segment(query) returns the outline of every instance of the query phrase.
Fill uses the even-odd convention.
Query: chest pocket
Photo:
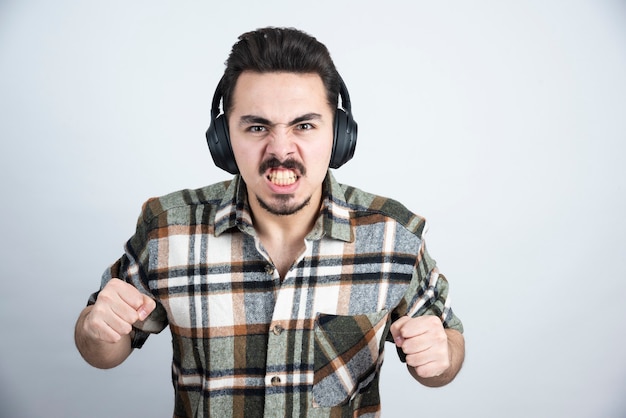
[[[386,309],[375,313],[350,316],[333,315],[320,313],[317,317],[314,332],[314,376],[313,395],[316,405],[322,407],[330,407],[347,403],[362,388],[366,387],[374,378],[382,363],[385,337],[389,329],[389,314]]]

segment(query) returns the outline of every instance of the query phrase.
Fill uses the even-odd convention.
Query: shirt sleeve
[[[149,285],[150,267],[150,235],[152,216],[150,208],[150,201],[148,201],[143,208],[137,224],[136,232],[125,244],[125,252],[118,260],[105,270],[102,276],[100,290],[113,278],[117,278],[131,284],[142,293],[151,297],[156,301],[156,309],[143,321],[133,324],[134,337],[132,341],[133,348],[140,348],[151,333],[160,333],[168,324],[166,313],[156,294],[152,292]],[[99,291],[90,296],[88,305],[95,304]]]
[[[395,310],[392,316],[392,322],[403,316],[417,317],[425,315],[433,315],[440,318],[444,327],[456,330],[463,333],[463,325],[461,321],[452,310],[449,292],[449,284],[447,279],[439,270],[435,262],[427,252],[424,240],[422,242],[411,281],[402,301]],[[401,359],[405,362],[405,356],[401,349],[397,349]]]
[[[405,295],[408,309],[406,315],[413,317],[425,315],[434,315],[440,318],[445,328],[451,328],[463,333],[463,326],[461,321],[455,314],[452,309],[449,288],[449,283],[445,276],[440,272],[435,262],[429,255],[423,242],[422,245],[419,260],[414,270],[412,281],[410,287],[409,294]]]

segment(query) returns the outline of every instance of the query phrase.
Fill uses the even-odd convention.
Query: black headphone
[[[339,168],[353,157],[356,145],[358,126],[351,113],[351,104],[348,92],[343,79],[339,76],[340,86],[340,93],[342,108],[338,108],[335,113],[333,148],[330,163],[330,168]],[[232,174],[239,173],[232,149],[226,117],[220,113],[220,102],[222,98],[222,77],[215,91],[212,102],[210,126],[206,132],[206,138],[214,162],[216,166]]]

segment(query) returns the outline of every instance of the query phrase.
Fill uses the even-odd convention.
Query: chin
[[[298,203],[294,202],[288,202],[294,197],[290,196],[284,196],[284,200],[279,197],[276,202],[273,202],[273,204],[269,204],[257,196],[258,202],[261,208],[274,215],[281,216],[286,216],[293,215],[299,212],[310,204],[311,197],[309,197],[302,202]]]

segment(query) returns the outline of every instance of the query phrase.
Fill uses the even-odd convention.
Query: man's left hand
[[[413,367],[417,376],[426,379],[440,376],[446,372],[450,366],[450,359],[448,337],[440,319],[435,316],[426,315],[414,318],[406,316],[400,318],[392,324],[390,329],[396,345],[402,349],[406,356],[407,365]]]

